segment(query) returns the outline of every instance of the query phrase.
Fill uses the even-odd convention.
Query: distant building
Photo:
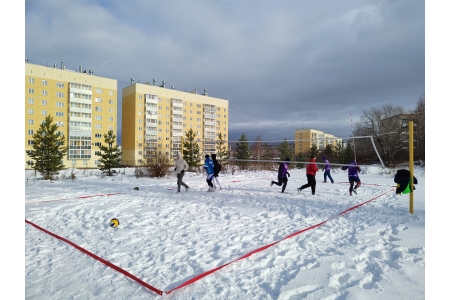
[[[342,143],[342,139],[330,134],[325,133],[322,131],[314,129],[296,129],[294,135],[295,145],[294,149],[296,154],[301,153],[308,153],[313,145],[314,143],[319,150],[323,150],[329,144],[333,146],[337,145],[338,143]]]
[[[32,136],[38,130],[40,125],[47,115],[52,115],[54,123],[58,125],[60,130],[64,135],[68,149],[67,156],[63,159],[63,163],[66,167],[91,168],[97,168],[100,151],[99,147],[104,141],[103,135],[110,130],[117,133],[117,80],[93,75],[93,70],[83,71],[82,66],[76,71],[66,69],[62,60],[61,67],[57,68],[55,63],[52,67],[28,63],[25,64],[25,150],[31,150],[33,141]],[[26,166],[31,159],[24,152]]]
[[[205,89],[203,94],[197,94],[196,90],[192,92],[184,92],[165,87],[165,82],[160,86],[155,86],[155,80],[152,85],[148,83],[133,83],[122,90],[122,164],[130,166],[140,165],[144,159],[154,157],[159,151],[172,158],[181,151],[181,142],[190,128],[197,134],[196,140],[199,141],[200,152],[210,154],[216,152],[216,144],[217,138],[220,132],[224,141],[228,141],[228,121],[229,115],[228,100],[210,97]]]

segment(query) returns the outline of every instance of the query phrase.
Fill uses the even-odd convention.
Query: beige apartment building
[[[192,92],[184,92],[165,87],[165,82],[160,86],[155,86],[155,79],[152,84],[148,83],[133,83],[122,90],[122,164],[129,166],[136,166],[142,163],[144,159],[154,157],[159,151],[172,158],[181,151],[182,140],[186,135],[187,130],[191,129],[197,134],[196,139],[200,148],[201,154],[210,154],[216,152],[216,143],[220,132],[224,141],[228,141],[228,129],[229,107],[228,100],[210,97],[205,89],[203,94],[197,94],[196,89]]]
[[[342,143],[342,139],[334,136],[335,135],[328,134],[322,131],[314,129],[296,129],[294,134],[295,144],[294,150],[295,154],[302,153],[308,153],[310,150],[313,144],[315,144],[319,150],[324,149],[329,144],[333,146],[337,145],[339,142]]]
[[[65,68],[64,61],[62,61],[59,69],[56,64],[50,67],[26,62],[25,67],[25,150],[31,150],[33,141],[32,136],[38,130],[41,123],[48,115],[53,116],[53,122],[59,126],[59,130],[64,134],[68,151],[62,163],[68,168],[97,168],[100,151],[99,147],[104,141],[103,134],[112,129],[115,134],[117,130],[117,80],[93,75],[93,70],[83,71],[81,65],[78,71],[69,70]],[[32,161],[24,151],[26,168],[30,168],[27,162]]]

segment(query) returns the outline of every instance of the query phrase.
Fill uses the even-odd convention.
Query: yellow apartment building
[[[104,141],[103,134],[112,129],[117,134],[117,80],[93,75],[93,70],[83,71],[81,65],[78,71],[69,70],[65,68],[63,60],[59,69],[56,64],[50,67],[29,63],[25,63],[25,150],[31,150],[33,141],[32,136],[38,130],[39,126],[46,116],[51,115],[54,123],[58,125],[60,131],[64,134],[68,151],[62,163],[68,168],[74,167],[79,168],[97,168],[100,151],[99,147]],[[29,168],[27,162],[31,160],[25,152],[25,166]]]
[[[333,146],[337,145],[340,141],[341,144],[343,140],[333,135],[325,133],[322,131],[314,129],[296,129],[294,134],[295,144],[295,154],[302,153],[308,153],[310,150],[313,144],[315,144],[319,150],[324,149],[329,144]]]
[[[145,159],[154,156],[159,151],[172,158],[181,151],[182,138],[186,136],[186,132],[191,129],[197,134],[196,138],[202,155],[215,153],[217,137],[221,132],[223,141],[228,141],[228,129],[229,107],[228,100],[210,97],[205,89],[203,94],[197,94],[196,90],[192,92],[184,92],[165,87],[165,82],[160,86],[155,86],[155,79],[152,84],[148,83],[133,83],[122,90],[122,164],[129,166],[139,165]]]

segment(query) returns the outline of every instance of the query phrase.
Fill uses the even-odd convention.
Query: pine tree
[[[33,150],[26,150],[26,152],[30,158],[34,160],[32,164],[33,169],[38,170],[45,180],[52,179],[54,178],[52,177],[65,167],[62,163],[62,159],[67,152],[67,147],[65,147],[65,139],[63,134],[58,130],[58,126],[56,124],[52,124],[53,119],[49,114],[41,124],[37,132],[32,136],[33,140]]]
[[[200,166],[200,148],[198,144],[195,140],[195,138],[197,135],[193,130],[192,128],[186,132],[186,136],[183,140],[182,154],[183,158],[189,166],[189,171],[191,171],[191,167],[195,168],[199,166]]]
[[[293,150],[291,145],[287,142],[286,137],[284,140],[278,147],[279,154],[280,160],[284,161],[287,158],[293,159]]]
[[[318,148],[316,144],[314,143],[313,143],[310,150],[310,158],[311,156],[316,157],[316,156],[318,152]]]
[[[230,152],[227,148],[227,142],[223,140],[222,134],[220,132],[218,136],[218,141],[216,141],[217,159],[222,161],[221,162],[222,167],[228,165],[228,161],[227,161],[230,157]]]
[[[299,152],[296,156],[295,154],[294,160],[300,162],[304,162],[305,160],[305,158],[302,152]],[[296,168],[304,168],[306,164],[298,163],[296,164]]]
[[[101,158],[99,159],[100,163],[98,166],[101,171],[108,176],[112,176],[113,174],[112,169],[119,167],[121,161],[121,157],[122,153],[118,149],[118,145],[114,146],[116,137],[116,135],[114,135],[112,130],[110,130],[103,135],[105,145],[102,145],[99,147],[101,151]]]
[[[242,160],[248,160],[250,156],[249,145],[248,141],[244,133],[240,136],[239,142],[236,143],[236,158]],[[244,169],[248,167],[249,163],[247,162],[237,162],[236,164],[241,168],[239,169]]]

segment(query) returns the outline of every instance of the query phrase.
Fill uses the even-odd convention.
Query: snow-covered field
[[[409,214],[409,195],[395,195],[393,174],[387,174],[375,166],[368,166],[360,176],[362,183],[357,195],[349,196],[347,173],[339,170],[331,172],[335,183],[323,183],[323,172],[318,172],[316,196],[312,196],[309,188],[297,194],[297,188],[306,182],[305,169],[292,169],[285,195],[281,193],[281,187],[270,185],[270,181],[276,179],[276,172],[264,171],[221,174],[219,178],[223,189],[213,193],[208,193],[204,174],[188,173],[183,179],[191,188],[188,193],[176,194],[176,179],[174,175],[163,179],[135,178],[133,168],[120,169],[121,174],[111,177],[98,176],[98,170],[76,170],[76,180],[60,180],[51,182],[33,178],[34,171],[25,171],[25,216],[26,220],[73,243],[128,272],[164,293],[162,297],[168,299],[425,299],[425,169],[416,168],[417,188],[414,193],[414,214]],[[157,299],[161,296],[67,243],[25,223],[25,299]],[[166,294],[196,276],[231,262],[232,263],[190,284]],[[272,246],[239,260],[244,255],[275,242]],[[109,224],[112,217],[120,221],[119,228],[111,228]],[[362,203],[366,204],[338,215],[346,210]],[[68,177],[71,172],[69,168],[61,173]],[[325,221],[323,225],[299,232]]]

